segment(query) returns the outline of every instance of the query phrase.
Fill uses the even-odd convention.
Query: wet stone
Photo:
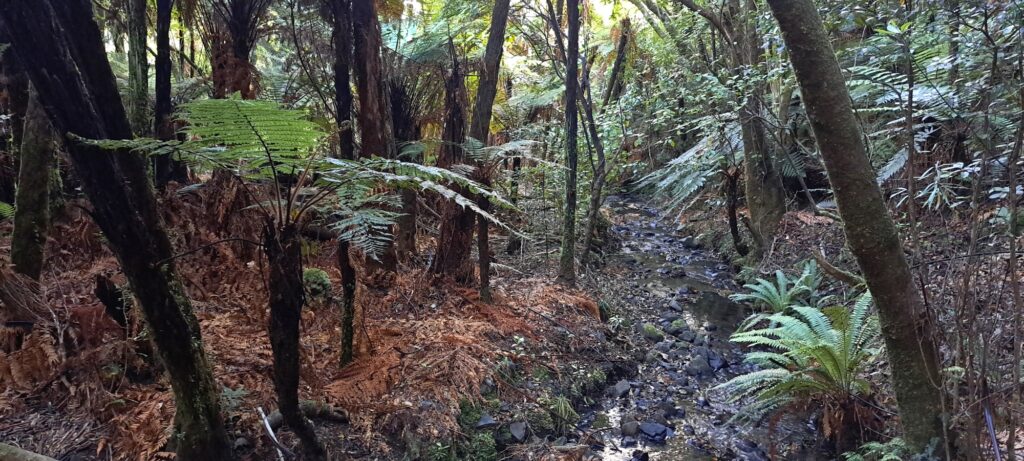
[[[630,389],[630,384],[627,380],[623,379],[618,382],[608,390],[611,397],[616,398],[623,398],[629,393]]]
[[[623,423],[620,427],[620,431],[621,435],[630,437],[634,437],[638,435],[640,431],[640,424],[636,421],[628,421]]]
[[[483,429],[496,427],[498,424],[496,420],[490,415],[486,413],[483,413],[480,418],[475,427],[478,429]]]
[[[510,432],[517,442],[524,442],[526,439],[527,430],[527,426],[525,422],[513,422],[509,427]]]

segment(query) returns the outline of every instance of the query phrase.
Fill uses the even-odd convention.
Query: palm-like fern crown
[[[877,354],[875,347],[880,331],[877,318],[870,314],[871,296],[864,293],[850,310],[840,306],[822,310],[806,306],[792,306],[790,313],[777,313],[765,318],[765,327],[741,330],[732,336],[731,341],[748,345],[758,350],[747,354],[745,362],[759,366],[759,370],[739,376],[717,387],[730,391],[735,400],[753,397],[755,402],[747,407],[745,416],[756,418],[798,401],[816,400],[841,401],[870,393],[870,384],[861,377],[865,367]]]

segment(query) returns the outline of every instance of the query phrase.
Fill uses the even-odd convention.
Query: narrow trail
[[[586,418],[593,428],[606,427],[602,455],[604,460],[621,461],[649,459],[676,461],[719,459],[765,460],[770,459],[828,459],[817,449],[817,436],[810,421],[789,417],[770,424],[731,421],[742,403],[729,402],[729,396],[714,387],[751,368],[742,363],[742,350],[727,339],[749,312],[748,307],[732,302],[727,296],[738,290],[729,267],[718,260],[712,251],[700,248],[693,237],[685,236],[672,220],[664,218],[657,209],[631,196],[611,196],[607,203],[613,211],[612,235],[621,243],[608,258],[600,278],[615,281],[601,288],[604,297],[620,310],[622,335],[629,338],[641,363],[633,379],[620,381],[608,390],[608,394]]]

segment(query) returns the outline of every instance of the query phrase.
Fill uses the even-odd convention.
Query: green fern
[[[728,391],[734,400],[753,398],[754,402],[746,407],[742,417],[760,418],[787,405],[817,401],[833,408],[843,408],[838,403],[865,396],[871,393],[870,383],[862,377],[867,366],[879,352],[876,348],[880,332],[877,318],[869,314],[872,299],[868,293],[859,297],[852,309],[838,308],[824,310],[806,306],[792,306],[788,313],[777,313],[757,320],[732,336],[731,341],[756,348],[746,356],[744,362],[758,366],[759,370],[738,376],[717,387]]]

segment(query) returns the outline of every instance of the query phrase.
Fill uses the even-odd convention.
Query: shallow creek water
[[[829,459],[817,449],[812,422],[790,415],[772,424],[743,423],[731,420],[743,404],[729,401],[729,395],[714,387],[751,368],[742,363],[742,350],[727,339],[749,312],[745,306],[730,301],[728,295],[738,290],[730,271],[710,250],[700,248],[691,238],[682,235],[671,220],[664,219],[657,210],[630,197],[613,196],[607,201],[614,212],[612,232],[622,244],[608,259],[606,270],[618,272],[626,288],[615,294],[619,305],[631,310],[623,315],[632,321],[628,331],[644,359],[625,393],[625,382],[612,387],[594,409],[582,416],[591,433],[598,433],[604,444],[598,452],[604,460],[623,461],[648,459],[670,461],[721,459],[765,460],[770,459]],[[643,325],[655,325],[664,338],[660,338]]]

